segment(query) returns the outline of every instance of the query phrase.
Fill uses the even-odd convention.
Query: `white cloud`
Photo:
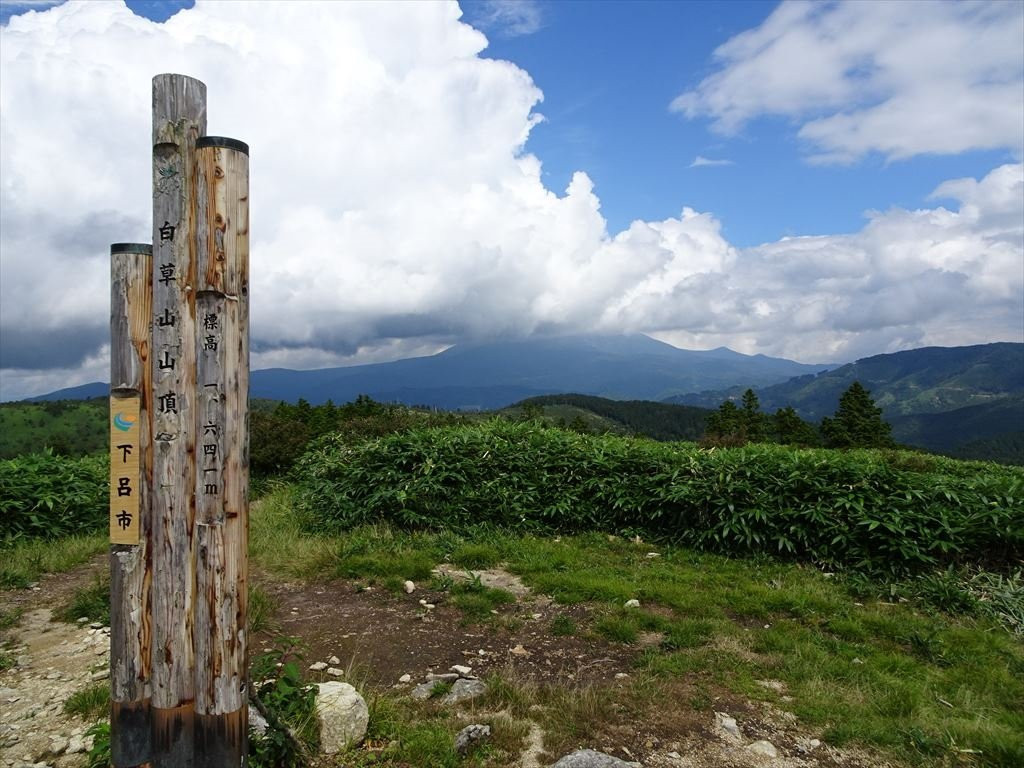
[[[956,344],[1022,338],[1022,169],[1018,164],[1000,167],[981,180],[950,180],[935,192],[952,206],[877,213],[855,234],[793,238],[742,251],[729,244],[716,217],[684,208],[679,216],[609,233],[589,176],[579,171],[561,195],[543,187],[540,161],[523,151],[541,94],[526,73],[509,63],[481,58],[485,37],[460,21],[457,5],[434,3],[331,3],[310,7],[295,3],[200,3],[159,25],[141,18],[116,3],[73,3],[13,19],[0,33],[0,168],[0,398],[15,398],[102,377],[108,322],[108,243],[149,240],[150,233],[150,78],[155,72],[183,71],[208,83],[210,134],[234,136],[251,144],[253,362],[256,367],[338,365],[429,353],[461,340],[598,330],[651,332],[689,347],[725,346],[813,361],[839,359],[924,343]]]
[[[672,108],[691,118],[710,117],[716,130],[730,135],[758,116],[773,115],[793,119],[815,162],[850,162],[875,151],[894,161],[925,153],[948,154],[979,149],[1008,149],[1020,156],[1024,135],[1024,4],[999,0],[972,3],[931,0],[891,0],[887,2],[786,2],[779,6],[760,27],[740,33],[715,50],[719,69],[673,101]]]
[[[698,154],[689,166],[690,168],[705,167],[718,167],[734,165],[734,161],[726,159],[712,159],[706,158]]]

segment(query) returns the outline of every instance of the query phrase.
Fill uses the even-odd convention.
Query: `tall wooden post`
[[[151,756],[149,711],[150,703],[150,598],[148,480],[152,468],[149,448],[151,391],[150,338],[152,286],[152,246],[148,244],[118,243],[111,246],[111,512],[110,572],[111,576],[111,641],[110,664],[111,694],[111,748],[114,768],[130,768],[148,763]]]
[[[247,641],[248,433],[249,348],[248,343],[248,146],[232,138],[204,137],[197,141],[196,227],[197,279],[196,311],[198,408],[198,432],[196,506],[196,591],[194,632],[196,685],[196,767],[207,768],[245,765],[247,750]]]
[[[206,88],[202,82],[179,74],[161,74],[153,78],[153,326],[152,373],[153,377],[152,596],[152,723],[154,766],[176,768],[193,765],[194,665],[192,630],[195,577],[194,555],[196,410],[195,303],[196,267],[194,232],[195,198],[195,141],[206,132]]]

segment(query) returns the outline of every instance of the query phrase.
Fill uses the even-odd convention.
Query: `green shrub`
[[[108,460],[105,455],[72,458],[45,452],[0,461],[0,547],[23,538],[53,538],[99,530],[108,523]]]
[[[763,445],[706,450],[688,443],[664,444],[612,436],[591,436],[525,423],[496,420],[477,425],[414,430],[355,445],[337,437],[324,437],[299,461],[299,503],[307,527],[333,532],[384,519],[403,527],[465,530],[479,523],[537,532],[620,531],[664,537],[689,546],[734,554],[767,553],[878,572],[904,573],[962,561],[1009,565],[1024,556],[1024,470],[938,458],[903,470],[891,452],[860,450],[842,452]]]

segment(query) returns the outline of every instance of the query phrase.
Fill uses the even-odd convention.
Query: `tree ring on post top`
[[[152,245],[148,243],[113,243],[110,247],[110,255],[122,253],[138,253],[152,255]]]
[[[197,139],[196,144],[196,149],[207,147],[220,147],[233,149],[242,152],[248,156],[249,152],[249,147],[246,143],[236,139],[224,137],[212,136],[205,136]]]

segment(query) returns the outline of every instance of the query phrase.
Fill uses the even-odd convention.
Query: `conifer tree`
[[[894,443],[891,437],[891,426],[881,418],[882,409],[876,406],[868,391],[858,381],[854,382],[841,396],[838,409],[832,418],[823,419],[821,427],[822,434],[828,447],[854,447],[877,448],[892,447]]]
[[[791,405],[784,408],[778,409],[772,418],[775,441],[782,444],[804,446],[814,446],[820,444],[820,439],[814,426],[800,418]]]

